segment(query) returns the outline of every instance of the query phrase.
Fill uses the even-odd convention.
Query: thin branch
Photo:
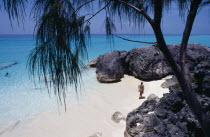
[[[187,21],[185,27],[185,28],[182,39],[180,51],[180,60],[182,65],[180,66],[184,67],[185,61],[184,63],[185,59],[187,46],[191,32],[195,18],[200,4],[202,0],[196,0],[192,1],[190,8],[189,15],[188,13]]]
[[[157,44],[157,42],[148,42],[140,41],[132,40],[125,38],[115,35],[117,37],[123,40],[129,41],[132,42],[140,43],[151,44]]]
[[[111,0],[113,1],[117,1],[130,7],[135,10],[140,12],[147,20],[152,26],[153,24],[153,20],[145,11],[142,5],[141,8],[142,9],[140,9],[129,3],[121,0]]]
[[[147,13],[144,9],[142,2],[140,5],[141,7],[141,9],[142,13],[141,11],[142,14],[147,20],[151,25],[154,25],[154,21]]]
[[[106,5],[94,14],[83,23],[88,22],[94,17],[106,8],[111,2],[110,0]]]
[[[126,5],[130,7],[135,10],[140,11],[138,12],[142,12],[142,10],[127,2],[120,0],[111,0],[113,1],[117,1]]]

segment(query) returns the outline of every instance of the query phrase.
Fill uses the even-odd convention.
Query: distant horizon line
[[[119,33],[115,35],[153,35],[155,34],[148,33],[148,34],[134,33]],[[0,36],[13,35],[35,35],[33,34],[0,34]],[[182,33],[176,33],[178,34],[174,33],[166,33],[163,35],[182,35]],[[210,35],[210,32],[209,34],[205,33],[194,33],[190,35]],[[93,33],[90,35],[107,35],[104,33]]]

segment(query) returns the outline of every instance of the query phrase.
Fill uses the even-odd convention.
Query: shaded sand
[[[91,90],[91,92],[87,91],[84,99],[78,104],[68,104],[67,108],[67,112],[61,111],[60,116],[57,110],[53,110],[56,112],[45,112],[38,115],[31,119],[22,121],[12,124],[0,132],[0,137],[88,137],[97,132],[102,133],[102,137],[123,137],[125,128],[125,122],[116,123],[111,120],[111,117],[114,112],[119,111],[125,116],[134,109],[141,105],[144,100],[151,94],[155,94],[160,97],[162,97],[164,93],[168,93],[168,89],[164,89],[159,86],[165,81],[164,79],[156,81],[148,82],[144,83],[145,87],[145,91],[143,95],[145,99],[138,100],[139,93],[137,91],[137,87],[140,81],[130,76],[125,75],[121,82],[116,83],[112,84],[101,84],[97,82],[93,83],[94,87],[87,87],[86,90]]]

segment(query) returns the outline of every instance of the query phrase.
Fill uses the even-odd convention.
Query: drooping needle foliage
[[[33,7],[34,18],[36,19],[36,47],[31,53],[29,59],[29,66],[31,73],[36,77],[38,73],[39,81],[44,79],[46,86],[53,86],[54,92],[59,98],[60,102],[63,99],[65,101],[66,92],[66,88],[68,84],[74,84],[76,87],[80,80],[81,75],[82,59],[87,58],[87,50],[86,52],[87,42],[86,35],[90,34],[89,24],[85,22],[85,16],[79,16],[75,13],[75,9],[72,4],[69,0],[37,0]]]
[[[25,9],[27,1],[28,0],[1,0],[0,3],[0,9],[3,9],[8,13],[10,21],[12,19],[17,19],[19,22],[19,19],[23,19],[25,14]]]

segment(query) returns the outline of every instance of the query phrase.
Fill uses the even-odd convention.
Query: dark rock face
[[[126,119],[126,129],[125,134],[129,137],[204,137],[202,130],[197,120],[192,113],[190,109],[186,103],[180,87],[176,86],[169,86],[170,93],[166,94],[160,99],[152,99],[148,98],[141,106],[129,113]],[[194,73],[194,77],[192,80],[198,99],[203,109],[207,114],[208,117],[210,117],[210,91],[209,87],[210,83],[209,84],[210,74],[210,62],[201,61],[196,67]]]
[[[134,76],[139,79],[145,80],[149,80],[160,79],[168,75],[173,74],[173,72],[166,61],[164,57],[157,47],[153,46],[146,46],[148,47],[135,48],[130,51],[126,52],[127,51],[116,51],[108,53],[101,55],[98,59],[99,65],[98,62],[96,66],[97,70],[97,76],[99,81],[102,82],[113,82],[120,81],[124,74],[128,74]],[[206,60],[210,61],[209,54],[210,56],[210,48],[206,46],[200,44],[194,43],[188,45],[187,54],[187,64],[190,70],[193,71],[197,65],[201,63],[204,59],[206,62]],[[172,45],[168,45],[169,48],[175,60],[178,62],[179,58],[179,52],[180,44],[176,44]]]
[[[126,60],[130,74],[140,79],[150,80],[153,79],[159,79],[164,77],[170,74],[172,74],[172,71],[166,62],[166,61],[163,56],[158,49],[153,46],[147,46],[149,47],[136,48],[128,52],[128,54]]]
[[[145,102],[138,108],[129,113],[126,120],[126,130],[125,132],[132,137],[203,137],[203,134],[198,122],[193,115],[184,100],[182,94],[180,90],[172,91],[173,89],[172,88],[171,93],[164,95],[164,97],[160,99],[160,101],[149,100],[145,101],[146,103],[147,104],[154,104],[153,107],[149,107],[150,108],[149,110],[147,105],[145,106]],[[147,111],[144,110],[146,109]]]
[[[187,55],[188,63],[188,67],[189,65],[190,70],[194,70],[195,67],[203,61],[208,61],[206,60],[210,61],[210,60],[209,56],[210,58],[209,52],[210,54],[210,48],[206,46],[196,43],[191,43],[193,44],[188,44]]]
[[[210,97],[210,60],[206,61],[202,61],[195,69],[195,81],[197,82],[197,86],[196,91],[198,93],[208,95],[206,96]],[[210,54],[209,57],[210,59]]]
[[[114,82],[120,81],[121,78],[125,76],[124,75],[125,69],[123,65],[124,65],[124,61],[123,61],[127,52],[125,51],[115,51],[104,54],[98,57],[98,60],[96,66],[96,72],[98,81],[101,82],[105,83]]]

